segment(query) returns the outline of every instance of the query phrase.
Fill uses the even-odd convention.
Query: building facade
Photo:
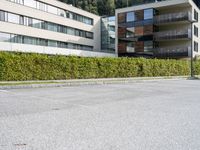
[[[142,1],[136,1],[135,5],[131,7],[119,9],[116,10],[116,51],[119,56],[136,56],[134,57],[142,56],[146,57],[169,58],[184,58],[188,57],[192,55],[197,57],[200,53],[200,47],[199,30],[200,24],[199,20],[200,6],[198,0],[146,0]]]
[[[0,50],[7,51],[31,52],[36,53],[52,54],[71,55],[84,56],[111,57],[116,55],[108,51],[101,52],[101,17],[74,7],[55,0],[1,0],[0,7]]]
[[[112,16],[108,17],[102,17],[101,22],[101,49],[104,51],[108,51],[115,52],[115,16]]]

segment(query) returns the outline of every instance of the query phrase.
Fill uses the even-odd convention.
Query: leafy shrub
[[[190,66],[186,60],[162,60],[156,59],[134,58],[92,58],[69,56],[57,56],[38,54],[16,53],[4,52],[0,52],[0,79],[1,81],[5,80],[9,81],[16,80],[58,80],[73,79],[104,78],[130,77],[132,77],[172,76],[189,75],[190,71]],[[195,73],[200,75],[200,61],[195,61]]]

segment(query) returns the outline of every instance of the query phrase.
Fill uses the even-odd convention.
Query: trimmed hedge
[[[190,71],[189,62],[185,60],[162,60],[156,59],[134,58],[91,58],[67,56],[57,56],[38,54],[12,53],[6,52],[0,52],[0,81],[25,80],[60,80],[69,79],[106,78],[129,77],[135,77],[168,76],[172,76],[189,75]],[[200,74],[200,63],[198,60],[195,64],[195,68],[196,74]]]

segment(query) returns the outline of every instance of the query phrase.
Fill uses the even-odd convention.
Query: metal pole
[[[195,77],[194,76],[193,71],[193,23],[192,21],[191,28],[191,69],[190,67],[191,71],[191,78]]]

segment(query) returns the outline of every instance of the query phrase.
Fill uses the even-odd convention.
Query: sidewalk
[[[83,79],[65,80],[52,80],[28,81],[1,81],[0,84],[0,89],[14,89],[33,88],[38,88],[53,87],[57,87],[72,86],[89,85],[93,85],[112,84],[116,84],[120,83],[120,84],[124,83],[129,83],[140,82],[156,80],[174,80],[185,79],[185,80],[189,77],[187,76],[167,76],[165,77],[144,77],[126,78],[111,78],[93,79]]]

